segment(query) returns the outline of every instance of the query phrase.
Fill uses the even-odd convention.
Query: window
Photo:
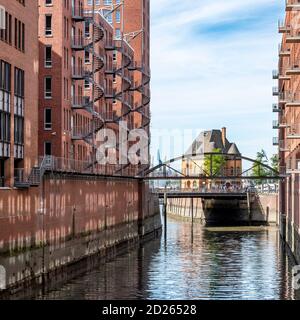
[[[52,97],[52,78],[48,76],[46,78],[45,76],[44,87],[44,91],[45,91],[44,93],[45,99],[51,99]]]
[[[51,130],[52,128],[52,110],[51,108],[47,108],[45,109],[44,118],[44,129],[47,130]]]
[[[10,155],[10,128],[11,128],[10,124],[11,114],[10,116],[11,104],[11,65],[4,61],[0,59],[0,143],[1,146],[0,151],[0,158],[8,158]]]
[[[51,142],[45,142],[44,145],[44,151],[45,155],[52,155],[52,146]]]
[[[15,27],[14,34],[14,42],[15,48],[19,50],[24,52],[25,50],[25,24],[15,18],[14,29]]]
[[[85,51],[85,61],[86,65],[88,63],[90,63],[90,55],[88,51]]]
[[[112,20],[112,12],[111,14],[110,10],[108,10],[104,9],[103,12],[104,16],[105,16],[107,21],[110,23],[114,22]]]
[[[5,12],[4,8],[1,7],[1,4],[0,7],[0,39],[4,41],[10,45],[12,44],[12,15],[7,12]]]
[[[0,5],[0,29],[5,29],[6,25],[6,16],[5,9],[4,7]]]
[[[24,92],[24,71],[20,69],[15,67],[14,85],[14,92],[15,96],[22,97],[23,99],[25,95]]]
[[[90,37],[90,25],[88,20],[85,20],[85,37]]]
[[[51,6],[52,4],[52,0],[45,0],[45,5],[47,6]]]
[[[116,10],[116,23],[120,23],[121,19],[121,15],[120,10]]]
[[[111,5],[112,4],[112,0],[104,0],[104,5]]]
[[[115,31],[115,36],[117,40],[120,40],[121,38],[121,30],[118,28],[116,28]]]
[[[48,36],[52,36],[52,15],[46,15],[45,18],[45,35]]]
[[[50,46],[45,46],[45,67],[49,68],[52,67],[52,47]]]
[[[16,115],[14,115],[14,143],[19,145],[23,145],[24,143],[24,117]]]
[[[25,94],[24,92],[25,74],[23,70],[15,67],[14,76],[14,146],[14,157],[17,159],[24,159],[24,98]]]

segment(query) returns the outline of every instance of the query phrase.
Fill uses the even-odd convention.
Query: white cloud
[[[272,117],[271,106],[274,101],[271,94],[274,83],[271,78],[271,71],[276,67],[277,57],[277,46],[279,39],[277,32],[277,15],[272,19],[266,14],[261,14],[262,9],[271,9],[279,14],[284,5],[279,6],[276,0],[226,0],[204,1],[187,0],[183,1],[175,0],[152,0],[152,34],[151,39],[152,81],[152,124],[154,128],[171,127],[175,129],[194,128],[213,129],[227,124],[229,136],[240,145],[243,153],[250,156],[256,151],[253,145],[253,140],[257,141],[257,149],[264,148],[270,153],[276,150],[271,146],[273,133],[271,127]],[[202,31],[211,26],[217,25],[222,21],[228,21],[233,22],[255,16],[260,11],[259,23],[251,29],[243,28],[215,34]],[[249,116],[253,121],[251,135],[239,134],[249,123]],[[157,145],[153,145],[153,154],[156,154]]]

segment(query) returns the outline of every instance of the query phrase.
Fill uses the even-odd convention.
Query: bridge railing
[[[245,193],[248,191],[252,192],[256,192],[256,189],[252,188],[243,188],[245,187],[237,188],[208,188],[205,187],[201,188],[153,188],[152,191],[154,193],[205,193],[216,193],[225,194],[232,193]]]

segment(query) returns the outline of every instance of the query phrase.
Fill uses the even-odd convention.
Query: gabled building
[[[236,182],[230,181],[230,176],[236,176],[242,172],[242,165],[241,154],[236,144],[228,141],[226,133],[227,132],[226,128],[222,128],[222,130],[213,130],[201,132],[186,152],[185,156],[194,155],[191,159],[182,160],[182,173],[186,175],[199,176],[199,179],[195,180],[184,180],[182,187],[185,188],[198,188],[203,186],[212,185],[211,181],[205,180],[204,181],[203,176],[210,176],[210,171],[206,164],[208,158],[210,153],[214,153],[217,152],[229,155],[231,156],[224,156],[225,162],[224,166],[220,170],[219,172],[213,172],[213,175],[229,177],[226,180],[214,181],[213,184],[220,185],[227,183],[233,184]]]

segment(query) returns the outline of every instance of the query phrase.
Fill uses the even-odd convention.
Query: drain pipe
[[[249,223],[251,226],[252,219],[251,204],[251,195],[249,190],[247,190],[247,203],[248,215]]]

